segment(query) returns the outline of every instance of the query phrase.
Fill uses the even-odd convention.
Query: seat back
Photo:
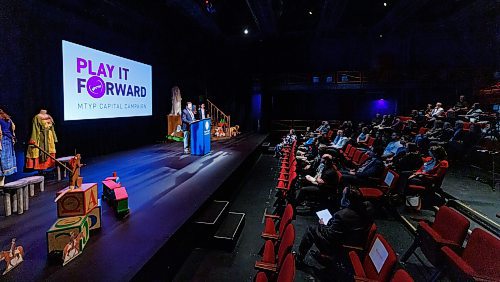
[[[279,236],[281,237],[283,236],[287,226],[290,224],[293,218],[293,214],[294,214],[293,208],[291,204],[287,204],[284,211],[280,221],[279,228]]]
[[[421,127],[419,130],[418,134],[422,135],[426,133],[429,129],[424,127]]]
[[[462,259],[469,264],[476,273],[482,276],[492,278],[496,281],[500,281],[500,240],[484,230],[476,227],[473,231],[468,241],[465,249],[462,255]]]
[[[279,282],[290,282],[294,281],[295,275],[295,261],[294,257],[292,253],[289,253],[284,260],[283,264],[281,267],[276,281]]]
[[[384,179],[384,183],[388,188],[389,191],[393,191],[396,189],[399,178],[399,174],[397,173],[393,170],[389,169],[386,174]]]
[[[363,152],[360,150],[356,149],[356,150],[352,158],[352,162],[354,163],[358,163],[358,162],[360,159]]]
[[[394,282],[412,282],[414,281],[412,277],[406,271],[402,269],[398,269],[394,274],[391,280],[389,281]]]
[[[357,151],[358,151],[356,147],[352,146],[351,149],[348,154],[347,159],[351,160]]]
[[[392,270],[396,263],[397,259],[396,254],[390,245],[381,234],[376,234],[367,254],[364,259],[363,264],[364,271],[366,275],[366,278],[375,280],[380,281],[385,281],[389,280],[389,276]],[[377,270],[376,265],[381,267]]]
[[[353,146],[352,145],[348,143],[343,153],[345,157],[346,155],[347,157],[347,155]]]
[[[467,234],[470,224],[469,220],[464,216],[456,211],[446,206],[441,206],[435,217],[434,223],[432,224],[432,228],[444,239],[449,240],[461,246],[463,243]]]
[[[375,139],[374,137],[369,137],[366,143],[366,146],[369,147],[373,146]]]
[[[286,257],[286,255],[290,253],[292,249],[294,243],[295,237],[295,232],[293,224],[289,224],[286,228],[278,249],[278,253],[277,264],[278,268],[280,268]]]
[[[377,230],[377,227],[375,223],[373,223],[370,227],[369,231],[368,229],[366,244],[365,242],[364,250],[368,250],[371,244],[372,243]]]
[[[267,263],[274,264],[276,260],[275,248],[274,244],[271,240],[267,240],[265,243],[261,261]]]
[[[363,153],[360,158],[358,162],[357,161],[357,165],[361,166],[367,159],[368,161],[369,155],[370,154],[364,153]]]

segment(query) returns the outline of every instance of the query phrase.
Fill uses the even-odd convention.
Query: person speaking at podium
[[[184,153],[187,154],[189,153],[189,141],[190,131],[189,133],[190,128],[190,124],[195,121],[194,112],[193,114],[192,108],[192,104],[191,102],[187,102],[186,107],[182,112],[181,117],[182,123],[183,137]]]

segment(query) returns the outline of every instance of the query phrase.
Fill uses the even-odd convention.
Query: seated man
[[[320,135],[322,134],[326,134],[330,130],[330,126],[328,122],[329,121],[322,121],[322,123],[316,130],[316,132],[320,134]]]
[[[370,182],[374,181],[370,178],[380,178],[384,170],[384,164],[380,157],[382,149],[381,147],[374,147],[373,151],[366,151],[370,156],[357,170],[343,171],[342,176],[342,186],[351,185],[362,185],[373,184]]]
[[[391,141],[387,146],[384,151],[382,155],[382,159],[388,159],[393,157],[403,145],[401,144],[400,139],[400,133],[396,132],[393,132],[391,136]]]
[[[318,166],[316,170],[316,174],[314,177],[309,175],[305,175],[305,182],[302,188],[296,191],[296,196],[295,201],[297,204],[301,204],[307,194],[311,194],[318,193],[322,194],[326,198],[329,193],[335,193],[335,188],[338,183],[336,183],[337,177],[336,171],[333,165],[333,160],[332,156],[328,154],[324,154],[321,158],[321,162]]]
[[[335,213],[329,221],[325,223],[320,218],[318,226],[309,226],[306,232],[301,239],[296,257],[297,262],[299,267],[305,265],[304,260],[307,253],[314,243],[322,254],[332,254],[332,252],[341,250],[342,245],[349,245],[358,246],[364,244],[369,229],[373,222],[370,206],[368,202],[364,203],[358,189],[346,187],[343,191],[343,195],[341,201],[341,209]],[[319,254],[314,252],[313,257],[317,258]]]
[[[348,140],[348,137],[344,136],[344,134],[343,130],[338,130],[335,138],[331,143],[326,146],[324,145],[320,145],[320,150],[323,152],[328,154],[337,156],[339,154],[339,150],[341,150],[346,144]]]

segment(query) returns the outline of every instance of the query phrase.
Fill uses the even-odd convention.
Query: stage
[[[48,264],[45,233],[55,221],[57,217],[56,205],[53,201],[56,191],[66,186],[67,180],[57,183],[46,183],[46,191],[41,193],[37,191],[35,197],[30,198],[30,209],[22,215],[2,216],[0,223],[0,239],[2,250],[8,250],[11,238],[16,237],[18,244],[25,248],[25,261],[1,279],[12,281],[53,280],[90,281],[122,281],[132,279],[160,248],[166,244],[169,240],[237,169],[256,151],[267,135],[246,134],[232,139],[213,143],[211,153],[205,156],[182,155],[182,143],[159,144],[91,159],[83,159],[84,166],[81,173],[85,183],[94,182],[99,183],[99,194],[103,193],[101,181],[116,171],[129,196],[130,217],[120,221],[116,218],[111,207],[104,202],[102,204],[102,230],[90,236],[89,242],[81,255],[64,267],[59,264]]]

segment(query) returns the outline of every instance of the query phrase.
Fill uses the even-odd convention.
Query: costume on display
[[[182,100],[180,91],[179,87],[175,86],[174,86],[171,91],[172,105],[171,115],[179,115],[181,114],[182,106],[181,102]]]
[[[14,135],[15,126],[14,124],[8,115],[0,109],[0,140],[1,138],[0,147],[0,186],[3,186],[3,181],[4,177],[12,174],[17,172],[15,153],[14,147],[15,139],[15,133]]]
[[[32,131],[29,143],[35,144],[55,158],[56,149],[55,146],[57,139],[54,127],[54,122],[51,116],[47,112],[46,110],[42,110],[33,118],[32,125]],[[26,169],[43,170],[49,168],[54,167],[55,163],[54,159],[49,157],[42,153],[40,151],[36,146],[29,146],[26,155]]]

